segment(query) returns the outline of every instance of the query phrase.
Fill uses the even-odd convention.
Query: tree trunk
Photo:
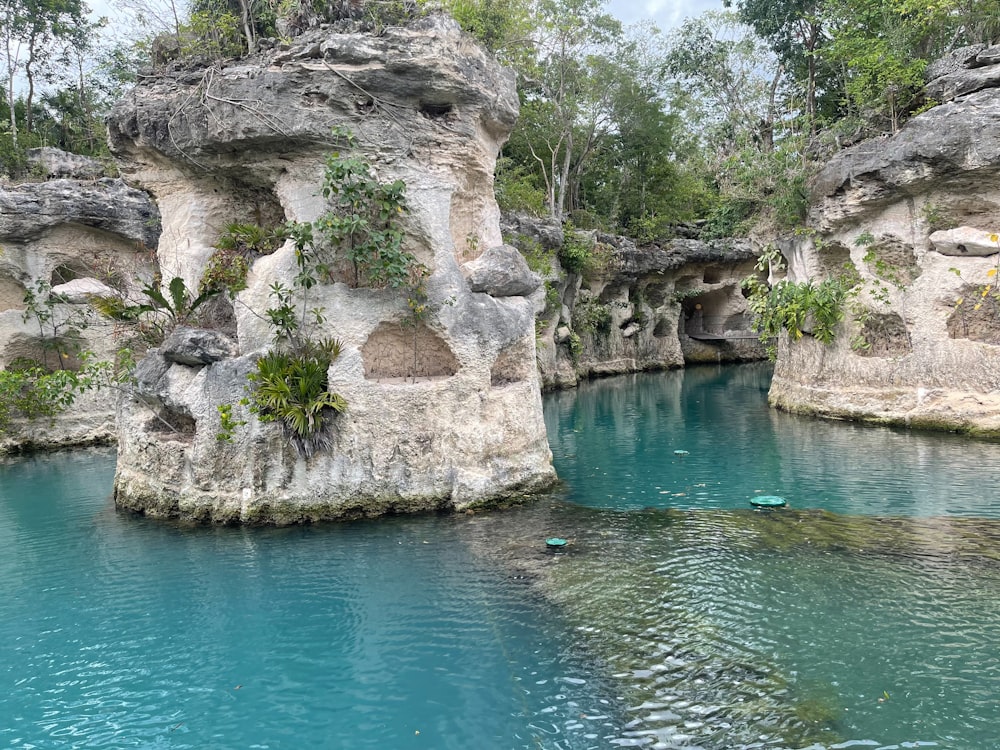
[[[565,209],[571,165],[574,139],[571,129],[567,128],[565,143],[565,150],[563,156],[558,186],[557,209],[554,213],[554,218],[562,220],[565,215]]]

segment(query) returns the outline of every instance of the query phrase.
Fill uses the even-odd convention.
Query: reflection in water
[[[1000,444],[937,434],[819,420],[778,412],[767,407],[765,396],[771,373],[767,364],[723,367],[703,366],[682,371],[638,375],[586,383],[576,390],[550,395],[545,403],[547,425],[557,471],[571,489],[571,500],[584,505],[631,510],[649,507],[702,509],[746,507],[754,495],[780,495],[796,508],[823,508],[848,514],[1000,516],[1000,494],[990,491],[990,467],[1000,464]]]

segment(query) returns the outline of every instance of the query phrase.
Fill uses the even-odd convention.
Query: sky
[[[651,19],[659,29],[666,30],[676,27],[687,17],[696,16],[708,10],[719,10],[723,8],[722,0],[608,0],[606,8],[609,13],[627,24]]]
[[[722,9],[722,0],[607,0],[606,10],[626,24],[650,19],[662,30],[668,30],[680,24],[686,17],[699,15],[707,10]],[[113,15],[114,0],[90,0],[89,4],[98,14]]]

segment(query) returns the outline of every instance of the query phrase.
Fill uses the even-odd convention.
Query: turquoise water
[[[0,748],[57,748],[586,748],[610,731],[609,705],[587,663],[562,644],[560,625],[522,583],[478,562],[468,524],[436,517],[289,529],[180,528],[114,512],[109,496],[115,460],[111,451],[81,451],[13,461],[0,467],[0,638],[4,687],[0,694]]]
[[[781,748],[930,747],[977,750],[1000,747],[1000,507],[991,470],[1000,464],[1000,444],[811,420],[771,412],[765,405],[768,367],[742,366],[613,378],[545,397],[546,418],[563,491],[508,511],[469,516],[432,516],[282,529],[191,528],[115,513],[109,497],[115,455],[107,450],[83,450],[0,462],[0,675],[0,748],[551,748]],[[756,494],[785,495],[790,509],[754,512],[747,503]],[[570,539],[568,552],[553,555],[544,548],[548,535]]]
[[[814,419],[771,410],[765,403],[771,368],[763,363],[736,367],[694,367],[685,371],[627,376],[585,383],[575,390],[550,394],[545,402],[546,420],[558,474],[569,484],[571,500],[587,506],[628,510],[647,508],[719,509],[748,507],[750,498],[760,495],[781,495],[793,508],[823,508],[848,515],[959,516],[1000,518],[1000,498],[994,473],[1000,459],[1000,444],[967,440],[956,436]]]

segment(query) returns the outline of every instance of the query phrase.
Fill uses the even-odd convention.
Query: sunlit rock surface
[[[329,388],[347,399],[347,411],[336,418],[328,449],[305,460],[290,447],[275,424],[262,424],[238,404],[257,356],[271,344],[272,332],[263,315],[275,280],[291,287],[296,268],[292,243],[256,261],[233,309],[240,356],[191,365],[155,350],[141,366],[138,394],[121,405],[116,503],[153,515],[228,522],[288,522],[435,509],[458,509],[515,496],[553,481],[535,361],[533,303],[525,296],[536,284],[527,273],[502,281],[502,269],[471,263],[502,244],[492,179],[497,153],[517,117],[514,80],[450,20],[430,17],[406,28],[389,27],[379,36],[312,30],[263,58],[144,82],[116,107],[108,123],[113,147],[127,175],[155,194],[164,220],[158,255],[165,279],[177,274],[195,288],[225,226],[235,221],[269,224],[316,219],[325,209],[320,192],[325,157],[335,146],[331,128],[348,127],[357,139],[356,154],[371,163],[380,181],[404,180],[410,213],[404,218],[407,249],[429,268],[427,319],[413,326],[405,293],[329,283],[313,288],[308,305],[325,308],[324,334],[341,339],[344,351],[329,369]],[[218,405],[228,403],[246,424],[235,431],[233,443],[220,442]],[[471,288],[462,265],[477,284]]]

